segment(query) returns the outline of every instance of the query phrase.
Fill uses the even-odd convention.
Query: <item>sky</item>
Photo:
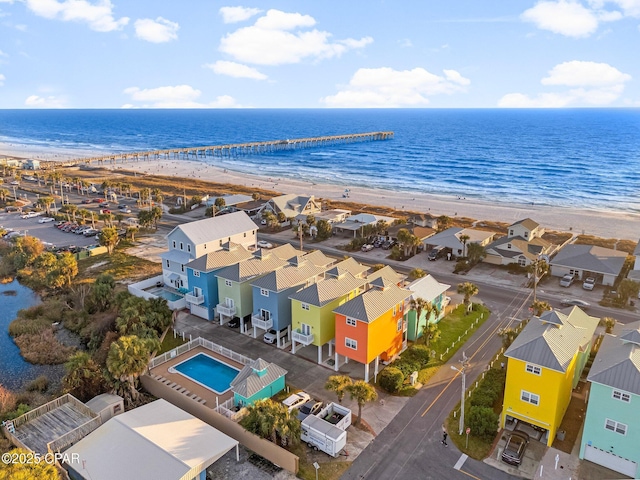
[[[203,0],[0,0],[0,109],[67,108],[527,108],[640,107],[640,0],[295,0],[242,2]]]

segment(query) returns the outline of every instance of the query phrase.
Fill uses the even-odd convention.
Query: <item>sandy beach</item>
[[[337,185],[313,183],[284,178],[275,178],[237,172],[196,161],[174,160],[162,160],[111,166],[114,170],[125,169],[152,175],[156,174],[198,179],[249,186],[286,193],[309,194],[321,198],[332,200],[342,200],[394,208],[400,211],[412,211],[456,217],[469,217],[478,220],[487,220],[511,223],[529,217],[541,224],[548,230],[569,231],[578,234],[586,234],[606,238],[616,238],[636,241],[640,235],[640,215],[627,213],[534,205],[505,204],[480,201],[474,199],[440,196],[418,192],[411,193],[360,187],[349,187],[349,198],[342,198],[346,187]]]
[[[288,193],[307,194],[330,200],[344,200],[360,203],[390,207],[400,211],[412,211],[456,217],[469,217],[474,219],[512,223],[528,217],[543,225],[545,229],[592,235],[604,238],[615,238],[636,241],[640,236],[640,214],[573,208],[482,201],[470,198],[434,195],[419,192],[411,193],[353,186],[349,188],[349,198],[343,198],[345,186],[294,180],[286,178],[274,178],[258,174],[246,174],[198,161],[176,160],[152,160],[104,166],[116,170],[124,169],[152,175],[156,174],[198,179],[221,183],[229,183]],[[0,155],[27,158],[37,158],[44,161],[72,159],[82,155],[95,156],[103,152],[81,152],[77,150],[51,149],[0,143]]]

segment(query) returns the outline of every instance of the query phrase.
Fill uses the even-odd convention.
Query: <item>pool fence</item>
[[[150,370],[195,348],[201,347],[243,365],[250,365],[254,363],[254,359],[250,358],[214,343],[201,337],[197,337],[182,345],[161,355],[155,357],[150,361],[148,366]]]

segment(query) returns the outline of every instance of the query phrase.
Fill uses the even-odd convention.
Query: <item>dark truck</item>
[[[529,437],[526,433],[518,431],[514,431],[509,436],[501,457],[503,462],[516,466],[520,465],[524,456],[524,453],[529,442]]]

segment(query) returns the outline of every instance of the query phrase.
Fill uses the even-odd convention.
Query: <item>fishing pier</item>
[[[395,133],[391,131],[373,132],[291,139],[209,146],[178,148],[140,152],[121,153],[82,158],[59,162],[49,162],[43,163],[43,167],[48,168],[75,166],[82,164],[102,164],[106,162],[112,164],[151,160],[188,159],[203,159],[209,157],[234,157],[244,155],[267,154],[283,151],[330,146],[344,144],[392,139]]]

